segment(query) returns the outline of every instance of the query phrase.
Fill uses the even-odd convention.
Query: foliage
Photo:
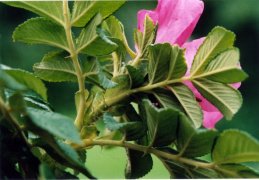
[[[96,145],[112,147],[113,146],[125,148],[128,158],[128,162],[125,171],[125,178],[140,178],[151,170],[153,163],[151,154],[157,156],[162,162],[173,178],[210,178],[229,177],[236,178],[259,177],[257,172],[239,163],[250,162],[259,162],[259,142],[244,132],[236,130],[228,130],[221,132],[202,128],[203,113],[192,91],[184,83],[189,80],[205,98],[218,108],[227,119],[231,119],[242,105],[242,97],[239,91],[233,88],[228,84],[242,81],[247,78],[246,73],[237,66],[239,62],[239,50],[233,46],[235,34],[221,27],[215,27],[208,35],[196,54],[189,76],[185,76],[187,67],[183,49],[177,46],[166,43],[162,44],[154,44],[156,33],[156,26],[147,15],[144,24],[144,32],[135,30],[135,43],[139,49],[137,53],[131,50],[125,37],[123,25],[112,15],[125,1],[75,1],[71,12],[68,2],[32,2],[12,1],[3,3],[16,7],[22,8],[33,12],[43,17],[33,18],[18,26],[13,33],[13,40],[30,44],[42,44],[52,46],[59,49],[45,55],[42,60],[34,65],[34,73],[27,72],[19,69],[13,69],[2,65],[0,71],[0,136],[2,151],[1,161],[5,163],[1,168],[1,178],[39,178],[43,179],[64,178],[76,178],[79,172],[90,178],[96,178],[87,167],[86,151]],[[53,111],[47,100],[47,90],[43,81],[54,82],[77,82],[80,90],[75,93],[75,103],[77,114],[74,123],[72,119]],[[211,160],[201,160],[203,155],[211,155]],[[74,28],[81,28],[81,32],[77,37]],[[74,169],[73,173],[68,172],[66,168]]]

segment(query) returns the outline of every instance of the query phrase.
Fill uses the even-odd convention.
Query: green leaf
[[[169,108],[177,111],[184,112],[185,112],[184,110],[175,96],[172,96],[172,93],[166,89],[162,88],[158,88],[154,90],[153,89],[152,93],[158,102],[161,107],[165,108]]]
[[[126,111],[124,116],[122,117],[128,122],[133,122],[139,125],[135,127],[133,126],[127,129],[126,134],[126,140],[130,141],[131,140],[137,140],[143,137],[146,133],[146,128],[143,124],[143,122],[141,118],[132,105],[128,105],[127,107],[126,105]]]
[[[123,122],[121,123],[117,121],[108,113],[104,113],[103,118],[103,122],[104,120],[105,125],[108,129],[112,131],[119,130],[125,130],[127,133],[127,130],[140,129],[142,128],[142,123],[140,122]]]
[[[199,48],[194,58],[193,63],[191,69],[191,75],[198,75],[202,73],[209,63],[217,54],[226,49],[232,47],[235,39],[235,35],[233,32],[229,31],[222,27],[215,27],[207,36],[203,43]]]
[[[13,112],[17,112],[23,114],[23,116],[26,112],[26,105],[22,95],[19,93],[14,93],[13,95],[9,97],[8,101],[11,108]]]
[[[34,71],[35,71],[35,75],[46,81],[53,82],[75,81],[77,81],[76,72],[75,72],[72,60],[69,58],[65,58],[69,56],[66,52],[60,51],[62,52],[59,51],[55,52],[51,52],[45,55],[40,63],[36,63],[33,67]]]
[[[31,92],[22,93],[23,96],[27,106],[30,107],[32,107],[45,110],[50,111],[52,110],[50,109],[53,109],[49,103],[44,100],[36,94],[35,93],[30,91]]]
[[[231,119],[236,112],[238,111],[242,104],[242,97],[239,91],[231,87],[231,86],[219,83],[204,79],[198,79],[192,81],[194,85],[202,95],[204,97],[219,109],[224,115],[227,119]]]
[[[125,0],[120,0],[116,1],[75,1],[74,3],[72,15],[72,25],[78,27],[83,27],[89,22],[92,17],[98,13],[100,13],[101,14],[103,19],[104,19],[110,15],[123,5],[125,2]]]
[[[50,133],[64,139],[70,140],[76,143],[81,143],[80,137],[78,132],[76,128],[73,123],[73,120],[63,115],[57,113],[46,111],[36,109],[32,108],[27,108],[27,113],[31,120],[34,125],[41,129],[45,130]]]
[[[44,56],[43,60],[39,63],[34,64],[34,70],[36,75],[42,79],[51,82],[60,82],[69,81],[76,82],[77,80],[76,72],[75,72],[72,60],[69,58],[65,58],[69,55],[65,52],[60,51],[56,52],[52,52]],[[101,66],[98,61],[94,58],[87,57],[83,57],[81,63],[83,74],[87,81],[96,85],[98,85],[104,88],[110,88],[115,86],[116,84],[107,78],[103,71]]]
[[[14,41],[18,41],[30,44],[43,44],[52,46],[56,47],[69,51],[68,45],[64,28],[63,27],[58,25],[47,19],[43,18],[32,18],[17,27],[13,33],[13,39]]]
[[[164,43],[166,44],[158,44],[149,46],[149,65],[148,69],[149,75],[149,83],[151,84],[163,81],[170,80],[182,77],[186,72],[187,68],[184,56],[183,50],[181,49],[177,46],[172,46],[168,43]]]
[[[130,83],[130,79],[128,75],[119,75],[121,76],[117,76],[112,79],[115,83],[116,83],[118,84],[114,87],[106,90],[105,94],[105,98],[109,99],[110,98],[114,97],[114,95],[119,95],[124,92],[130,89],[131,85]]]
[[[214,148],[212,154],[213,161],[218,164],[234,163],[249,162],[259,162],[259,142],[255,139],[246,133],[241,131],[235,130],[227,130],[222,133],[221,134],[217,140]]]
[[[170,174],[170,178],[173,179],[190,179],[199,178],[197,179],[206,178],[206,179],[213,178],[219,178],[218,174],[213,170],[209,169],[205,169],[196,167],[194,168],[190,166],[188,166],[184,164],[175,162],[169,159],[163,158],[159,158],[162,162],[163,164]],[[164,151],[164,152],[172,154],[176,154],[175,150],[167,147],[165,148],[160,148],[160,150]]]
[[[34,91],[38,94],[45,100],[47,100],[47,89],[42,81],[36,77],[32,73],[19,69],[5,69],[4,71],[9,75],[13,77],[15,80],[21,84],[25,85],[25,86]]]
[[[247,78],[247,74],[243,71],[238,68],[239,62],[239,50],[236,48],[232,48],[226,50],[215,57],[208,65],[205,69],[204,72],[197,76],[194,77],[197,78],[206,78],[217,82],[226,83],[233,83],[242,81],[246,79]]]
[[[102,24],[102,28],[108,33],[108,35],[112,40],[114,42],[118,45],[118,47],[116,51],[117,56],[120,61],[119,63],[123,63],[121,62],[126,59],[126,53],[127,53],[133,58],[137,57],[136,56],[135,52],[133,52],[129,46],[124,30],[123,24],[115,17],[113,16],[111,16],[105,20]],[[113,59],[113,57],[109,57],[112,59]],[[113,55],[114,57],[114,54]]]
[[[52,108],[50,104],[44,100],[37,94],[33,91],[26,91],[18,92],[10,89],[6,89],[5,88],[4,93],[6,99],[11,99],[13,95],[14,96],[16,97],[13,100],[13,105],[17,107],[17,108],[26,107],[21,104],[25,104],[28,107],[32,107],[41,109],[49,111],[51,111]],[[24,111],[20,111],[20,113],[26,114],[26,110]],[[19,103],[15,102],[18,101]],[[25,102],[22,102],[23,101]]]
[[[47,164],[44,163],[39,166],[40,179],[43,180],[54,179],[56,178],[53,171]]]
[[[231,178],[257,178],[259,177],[259,173],[252,169],[246,166],[239,164],[228,164],[226,165],[220,165],[218,168],[218,173],[222,174],[224,177]]]
[[[100,64],[97,59],[93,58],[86,58],[88,59],[84,59],[81,64],[82,64],[82,67],[83,75],[86,79],[88,81],[94,84],[106,89],[111,88],[116,86],[117,84],[106,77],[106,75],[103,70],[101,65]]]
[[[150,44],[154,43],[156,32],[156,26],[151,18],[147,15],[145,16],[143,32],[136,30],[134,35],[135,37],[135,42],[138,48],[140,54],[142,55],[146,52],[147,48]]]
[[[59,148],[62,152],[64,157],[67,157],[65,158],[70,159],[70,161],[78,165],[79,166],[84,167],[83,163],[82,163],[78,154],[72,147],[67,144],[66,144],[61,141],[56,141],[57,144]]]
[[[150,154],[145,154],[141,152],[127,149],[126,151],[127,151],[128,160],[125,171],[125,178],[130,179],[135,179],[140,178],[147,174],[152,169],[153,165],[153,163],[152,158]]]
[[[155,108],[150,101],[146,100],[143,100],[140,108],[142,119],[144,119],[146,122],[148,129],[147,136],[149,140],[149,146],[165,146],[169,145],[175,140],[176,136],[176,131],[178,123],[179,114],[178,112],[171,109],[165,109],[167,108],[159,109]]]
[[[55,175],[56,179],[71,179],[75,180],[76,179],[80,179],[75,175],[74,175],[69,172],[64,171],[60,169],[56,168],[55,171]]]
[[[14,78],[9,75],[1,69],[0,70],[0,89],[6,87],[11,89],[14,90],[22,91],[27,90],[27,87],[22,84],[18,83]]]
[[[115,50],[118,46],[107,37],[104,32],[101,28],[100,25],[102,21],[102,18],[100,14],[97,14],[81,32],[76,42],[77,47],[77,51],[79,54],[79,52],[94,56],[97,56],[109,54]]]
[[[28,10],[33,12],[39,15],[47,18],[61,25],[65,24],[64,23],[63,9],[62,2],[60,1],[8,1],[4,2],[4,3],[11,6]]]
[[[179,164],[175,162],[170,160],[170,159],[158,157],[161,161],[169,173],[170,175],[170,179],[185,179],[190,178],[188,173],[186,172],[186,168],[184,164]],[[172,154],[176,154],[175,150],[172,149],[167,147],[163,147],[165,148],[161,148],[159,149],[167,153]]]
[[[82,173],[91,179],[96,179],[91,174],[85,167],[83,163],[82,163],[78,154],[72,147],[67,144],[66,144],[61,141],[53,139],[53,136],[50,140],[49,138],[47,142],[42,140],[43,139],[34,139],[33,142],[35,146],[38,146],[44,149],[53,159],[61,164],[74,169]]]
[[[110,35],[111,37],[121,40],[123,42],[125,37],[124,30],[124,28],[121,22],[114,16],[111,16],[106,19],[105,20],[102,24],[102,28],[106,30]]]
[[[145,77],[143,75],[142,69],[133,67],[134,66],[127,65],[126,67],[129,74],[132,86],[132,88],[134,88],[138,87],[144,83],[145,79]]]
[[[201,125],[203,120],[203,116],[202,111],[200,106],[196,100],[194,95],[192,91],[186,86],[183,84],[175,84],[172,86],[168,87],[174,94],[182,106],[185,112],[191,120],[196,128],[199,128]]]
[[[181,155],[185,157],[200,157],[207,154],[211,152],[213,147],[214,141],[218,133],[214,130],[200,129],[195,129],[191,124],[189,119],[184,116],[186,115],[181,114],[180,117],[180,124],[178,132],[177,143],[177,148],[180,152]]]

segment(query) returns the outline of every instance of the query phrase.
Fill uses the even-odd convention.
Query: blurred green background
[[[237,36],[236,42],[236,46],[240,48],[241,56],[241,63],[242,67],[250,76],[242,85],[240,89],[243,95],[244,102],[242,108],[235,116],[232,121],[221,120],[217,125],[217,129],[222,130],[229,128],[235,128],[247,131],[259,140],[259,120],[258,116],[259,108],[259,0],[204,0],[205,4],[205,10],[193,34],[192,38],[196,38],[204,36],[215,26],[222,26],[235,32]],[[32,72],[32,65],[40,60],[44,54],[53,48],[37,45],[32,46],[19,43],[12,42],[12,33],[16,26],[23,22],[27,19],[36,15],[23,10],[9,7],[0,3],[0,62],[9,66],[28,70]],[[126,158],[123,149],[119,149],[107,150],[97,147],[88,152],[88,159],[87,166],[100,178],[123,178],[124,169],[126,162]],[[75,113],[74,102],[74,93],[77,89],[77,84],[59,83],[47,83],[49,100],[55,110],[73,117]],[[156,6],[156,1],[128,1],[115,15],[123,22],[130,45],[134,47],[132,35],[137,23],[136,15],[138,10],[143,9],[154,9]],[[168,174],[159,161],[155,159],[154,169],[144,178],[169,178]],[[259,167],[253,166],[259,169]]]

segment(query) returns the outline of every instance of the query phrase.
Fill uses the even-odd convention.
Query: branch
[[[95,106],[95,111],[92,112],[89,117],[90,117],[91,120],[93,117],[97,117],[102,113],[104,109],[112,106],[116,104],[126,98],[133,94],[141,92],[147,92],[160,87],[165,87],[170,84],[178,83],[186,81],[191,79],[191,77],[182,77],[182,78],[171,80],[166,80],[158,83],[152,84],[148,84],[145,86],[133,89],[128,90],[116,96],[115,96],[105,99],[105,102],[100,103],[96,108]]]
[[[98,145],[101,146],[111,146],[127,148],[145,153],[149,153],[153,154],[158,157],[170,160],[184,164],[192,166],[196,168],[213,169],[215,168],[215,164],[213,163],[209,163],[201,162],[196,160],[190,159],[184,157],[180,157],[177,155],[171,154],[154,148],[150,148],[146,146],[130,143],[124,141],[108,140],[87,140],[89,139],[85,140],[83,145],[77,145],[73,144],[73,147],[76,149],[82,149]]]

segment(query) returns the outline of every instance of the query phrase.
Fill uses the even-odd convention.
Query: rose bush
[[[32,18],[18,26],[13,33],[13,40],[29,44],[47,45],[55,48],[43,56],[42,60],[33,65],[33,73],[0,65],[0,144],[1,150],[0,179],[36,179],[77,179],[79,173],[91,179],[96,179],[88,167],[87,152],[95,146],[110,147],[120,147],[124,149],[127,156],[125,171],[125,178],[139,178],[147,174],[153,167],[153,154],[160,160],[172,178],[236,178],[259,177],[258,173],[244,164],[246,162],[259,162],[259,143],[248,134],[238,130],[227,130],[220,132],[214,129],[215,123],[223,116],[231,120],[242,104],[242,94],[231,85],[245,80],[248,76],[239,66],[239,50],[234,46],[235,34],[222,27],[215,27],[206,37],[187,42],[203,10],[204,2],[196,0],[160,0],[156,9],[152,11],[143,10],[138,13],[138,28],[134,33],[136,53],[129,47],[122,23],[112,14],[126,2],[124,1],[77,1],[73,2],[63,1],[9,1],[4,4],[30,11],[40,16]],[[50,83],[71,82],[77,85],[79,90],[74,93],[76,114],[73,119],[55,111],[48,101],[46,81]]]

